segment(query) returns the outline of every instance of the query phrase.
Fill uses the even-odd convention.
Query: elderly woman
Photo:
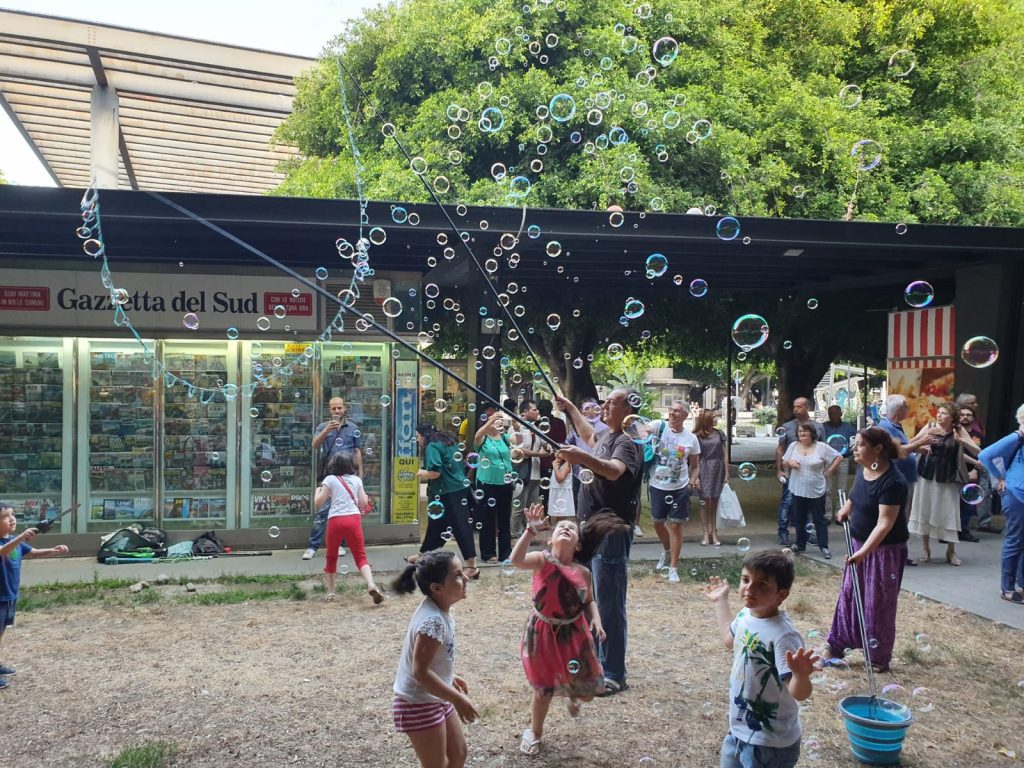
[[[906,511],[909,485],[892,463],[899,455],[899,447],[887,433],[876,426],[859,431],[853,449],[854,460],[859,466],[850,496],[835,518],[841,523],[849,520],[854,550],[846,562],[858,564],[857,575],[863,600],[864,617],[870,648],[868,652],[875,671],[888,671],[895,643],[897,604],[907,553],[908,530]],[[845,572],[826,646],[819,652],[823,659],[841,657],[846,649],[863,648],[854,600],[853,570],[848,568]]]
[[[1006,524],[1001,559],[1001,598],[1020,605],[1024,605],[1024,403],[1015,412],[1018,428],[992,445],[981,451],[979,458],[990,474],[996,489],[1000,494]]]
[[[961,488],[967,481],[964,471],[966,464],[965,455],[976,457],[980,451],[967,432],[959,423],[959,411],[951,402],[938,406],[935,422],[927,428],[931,436],[928,452],[920,456],[918,463],[918,479],[908,530],[922,537],[923,553],[918,562],[928,562],[931,558],[930,539],[933,535],[947,545],[946,560],[950,565],[959,566],[963,563],[956,555],[955,546],[961,526],[959,501]]]

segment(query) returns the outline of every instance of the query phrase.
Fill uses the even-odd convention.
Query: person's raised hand
[[[727,581],[717,576],[711,576],[704,591],[710,601],[715,602],[720,600],[724,600],[728,598],[730,587]]]
[[[555,394],[554,399],[554,403],[557,405],[558,409],[564,413],[569,413],[573,410],[576,410],[574,404],[562,395]]]
[[[22,532],[21,537],[23,541],[31,541],[38,533],[38,528],[31,527]]]
[[[66,545],[61,544],[53,548],[54,553],[59,554],[66,554],[70,551]]]
[[[536,502],[523,512],[528,526],[534,531],[539,531],[548,530],[550,526],[545,513],[544,503]]]
[[[809,676],[814,670],[814,665],[820,658],[813,650],[806,648],[799,648],[795,653],[792,651],[786,651],[786,660],[791,672],[795,675],[803,677]]]
[[[558,457],[570,464],[577,465],[582,463],[589,454],[577,446],[563,446],[555,453]]]

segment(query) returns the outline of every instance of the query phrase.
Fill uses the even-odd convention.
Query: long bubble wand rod
[[[322,287],[281,262],[230,233],[222,228],[156,192],[146,191],[147,194],[171,208],[233,242],[291,277],[328,300],[339,305],[341,310],[364,320],[375,329],[414,354],[419,358],[439,368],[458,382],[478,395],[556,449],[561,447],[557,442],[518,415],[506,409],[495,399],[467,381],[435,359],[425,353],[370,317],[361,313]]]
[[[493,298],[515,330],[534,364],[552,392],[559,394],[552,381],[545,371],[534,351],[506,305],[499,300],[497,290],[469,243],[462,238],[460,230],[423,174],[414,172],[421,182],[429,195],[448,223],[456,237],[467,253],[482,276]],[[382,110],[377,107],[364,90],[359,82],[337,56],[336,61],[339,71],[339,89],[343,89],[341,73],[345,74],[356,89],[362,101],[372,108],[375,116],[380,120],[382,126],[392,125],[393,130],[383,134],[390,138],[411,166],[413,157],[398,137],[397,130],[386,118]]]
[[[865,660],[869,689],[872,701],[877,698],[877,691],[874,678],[868,634],[864,616],[863,602],[856,563],[847,562],[846,567],[850,569],[854,595],[854,599]],[[853,556],[854,552],[853,542],[849,520],[844,520],[843,525],[845,538],[849,555]],[[845,506],[846,494],[841,489],[840,494],[840,504]]]

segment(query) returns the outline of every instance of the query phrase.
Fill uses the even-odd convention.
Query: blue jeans
[[[1015,587],[1024,589],[1024,503],[1007,490],[1001,494],[1003,513],[1006,521],[1001,556],[1001,591],[1006,592],[1014,591]]]
[[[778,523],[778,537],[783,540],[788,540],[789,534],[790,511],[791,509],[793,496],[789,489],[788,480],[783,488],[777,515]]]
[[[620,683],[626,681],[625,659],[627,632],[626,600],[628,576],[627,569],[632,536],[631,531],[611,534],[605,538],[593,559],[591,566],[593,577],[595,598],[606,637],[604,642],[599,643],[598,651],[605,677]]]
[[[310,549],[316,550],[323,544],[330,505],[329,499],[315,514],[308,545]]]
[[[738,740],[730,732],[723,741],[720,756],[720,768],[791,768],[796,765],[799,759],[801,744],[800,740],[787,747],[771,747],[747,744]]]

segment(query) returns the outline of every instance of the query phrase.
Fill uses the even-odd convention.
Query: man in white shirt
[[[650,425],[654,441],[655,463],[648,488],[651,512],[655,530],[664,550],[657,565],[658,570],[668,568],[667,579],[669,583],[680,583],[677,567],[683,539],[683,524],[688,518],[691,489],[699,487],[699,465],[700,443],[694,434],[684,427],[684,422],[688,415],[688,408],[683,402],[676,402],[669,408],[667,421],[655,420]]]

